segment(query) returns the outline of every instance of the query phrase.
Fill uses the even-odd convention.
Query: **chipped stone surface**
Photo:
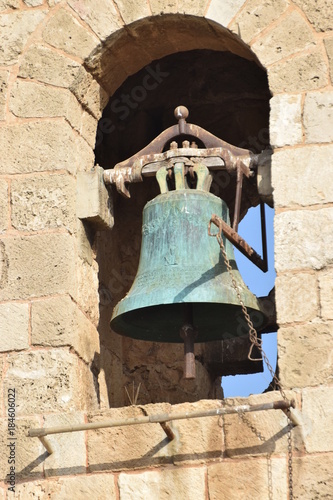
[[[29,7],[36,7],[44,4],[44,0],[23,0],[26,6],[27,5]]]
[[[39,81],[61,87],[69,87],[75,79],[81,66],[79,63],[68,58],[49,48],[39,45],[32,45],[24,55],[20,64],[19,77],[34,79]]]
[[[73,93],[77,99],[84,107],[84,108],[88,108],[92,115],[99,119],[104,109],[108,102],[109,96],[99,84],[84,68],[81,68],[75,80],[71,86],[70,89]]]
[[[304,387],[325,384],[333,381],[333,361],[331,352],[331,348],[333,341],[333,323],[323,323],[318,321],[311,323],[292,326],[279,326],[278,337],[279,369],[280,379],[284,387]]]
[[[307,268],[320,269],[333,263],[333,234],[331,229],[333,222],[333,208],[326,208],[313,211],[305,210],[290,211],[279,214],[275,216],[275,265],[277,272],[295,269],[309,269]]]
[[[77,272],[77,300],[78,304],[82,310],[97,328],[99,318],[99,314],[98,273],[98,266],[95,260],[91,266],[85,261],[79,260]]]
[[[272,93],[291,92],[298,92],[306,90],[314,90],[328,85],[328,72],[327,65],[320,48],[308,53],[298,55],[291,59],[281,62],[277,62],[268,69],[269,86]]]
[[[14,433],[15,441],[15,472],[16,484],[17,481],[25,478],[31,480],[42,477],[43,471],[43,462],[47,455],[43,446],[39,440],[35,438],[34,439],[27,437],[27,433],[30,428],[40,427],[40,421],[39,417],[32,417],[28,418],[15,418],[15,429]],[[7,447],[10,441],[10,437],[8,431],[8,419],[1,419],[0,445],[3,452],[0,455],[0,481],[6,481],[6,475],[10,470],[10,465],[8,462],[11,448]],[[23,393],[21,392],[19,387],[16,388],[16,402],[23,397]],[[8,498],[12,498],[9,493]]]
[[[328,58],[329,62],[330,72],[331,82],[333,85],[333,38],[327,38],[329,39],[324,39],[324,42]]]
[[[320,272],[318,277],[319,283],[320,298],[321,314],[322,319],[333,319],[333,278],[332,280],[333,271],[331,267]]]
[[[152,12],[149,8],[148,2],[140,2],[140,3],[135,0],[116,0],[114,2],[117,6],[120,12],[121,16],[126,24],[129,24],[137,20],[150,16]],[[150,2],[151,7],[152,2]]]
[[[75,129],[80,130],[81,114],[81,107],[71,92],[66,89],[60,89],[28,81],[18,80],[15,85],[12,92],[10,104],[10,108],[15,116],[26,118],[33,117],[63,117],[67,119]]]
[[[333,460],[332,454],[322,454],[318,455],[308,455],[300,458],[295,457],[293,461],[294,493],[294,500],[320,500],[325,499],[330,500],[333,489],[333,478],[332,474]]]
[[[36,231],[44,229],[61,227],[73,232],[75,217],[75,203],[76,183],[74,178],[68,174],[52,175],[42,176],[13,180],[11,186],[11,204],[12,208],[11,215],[13,227],[19,230]]]
[[[75,350],[87,363],[91,362],[99,351],[99,336],[97,330],[86,317],[78,308],[68,295],[65,295],[32,302],[32,344],[36,346],[50,346],[54,347],[63,346],[72,346]]]
[[[274,188],[274,199],[275,207],[286,207],[295,205],[306,206],[317,204],[333,202],[333,193],[331,188],[333,181],[333,171],[331,167],[333,160],[333,145],[324,145],[320,146],[309,146],[300,148],[281,151],[275,151],[272,160],[272,181]]]
[[[0,233],[4,232],[8,227],[9,222],[9,218],[8,189],[8,185],[7,181],[0,179]]]
[[[304,117],[305,139],[307,143],[314,143],[333,142],[333,91],[327,91],[325,92],[311,92],[306,95],[304,106]]]
[[[101,40],[104,40],[109,37],[112,33],[121,28],[123,24],[113,3],[112,3],[107,0],[100,0],[98,6],[97,10],[95,0],[86,0],[83,5],[80,0],[69,0],[68,3],[82,20],[85,21]]]
[[[0,300],[21,299],[30,297],[48,295],[54,293],[70,293],[75,294],[75,288],[76,280],[74,262],[74,239],[68,234],[46,234],[21,237],[4,238],[0,243],[0,260],[3,270],[0,274]]]
[[[288,0],[270,0],[263,2],[260,0],[247,0],[245,7],[236,17],[230,27],[231,30],[241,37],[244,42],[248,42],[256,36],[280,16],[288,7]]]
[[[300,7],[306,15],[310,22],[318,32],[321,31],[331,31],[333,28],[333,14],[331,2],[330,0],[294,0],[294,3]]]
[[[0,329],[1,333],[0,342],[0,351],[8,351],[25,349],[29,347],[29,308],[28,304],[16,303],[4,303],[0,305]]]
[[[316,43],[311,29],[308,24],[300,14],[295,11],[286,17],[279,23],[275,25],[268,33],[259,38],[251,47],[263,65],[267,65],[271,64],[281,59],[289,56],[295,53],[309,48]]]
[[[276,297],[277,319],[279,325],[286,323],[302,321],[309,321],[314,319],[318,316],[319,310],[317,284],[317,277],[315,274],[303,273],[292,274],[286,273],[276,278]]]
[[[46,477],[74,474],[86,473],[86,457],[85,432],[74,432],[72,433],[65,433],[48,436],[48,440],[53,448],[53,453],[47,457],[44,463],[44,468]],[[47,415],[44,419],[44,427],[67,426],[80,424],[84,424],[84,414],[76,412],[66,413],[67,414]]]
[[[3,173],[11,174],[56,170],[67,170],[72,173],[75,171],[77,155],[78,151],[83,149],[81,145],[77,144],[77,140],[70,125],[63,121],[56,121],[46,121],[14,125],[1,128],[0,140],[1,162],[1,169]]]
[[[17,400],[16,412],[18,416],[25,415],[48,412],[52,412],[73,411],[79,407],[80,391],[77,376],[77,359],[76,355],[69,353],[68,349],[57,349],[49,350],[41,350],[25,353],[10,354],[7,359],[8,367],[4,379],[4,384],[5,390],[10,387],[18,387],[21,395]]]
[[[205,479],[205,470],[202,468],[193,468],[189,469],[166,469],[159,472],[149,471],[139,474],[130,474],[120,473],[118,483],[121,500],[145,500],[155,498],[159,500],[168,500],[171,498],[180,498],[183,500],[203,500],[206,498]]]
[[[295,95],[281,94],[273,97],[270,101],[270,106],[271,110],[270,115],[270,145],[277,147],[282,147],[288,145],[294,145],[302,142],[302,121],[301,117],[302,113],[302,107],[301,103],[302,99],[302,95]]]
[[[150,8],[153,15],[158,15],[170,13],[177,13],[178,11],[177,4],[177,0],[167,0],[169,1],[161,0],[149,0]]]
[[[8,86],[9,72],[7,71],[0,70],[0,120],[4,120],[5,118],[6,107],[7,93]]]
[[[43,32],[43,40],[54,47],[62,50],[71,55],[85,59],[99,43],[98,38],[85,28],[66,10],[60,9],[49,20]]]
[[[16,9],[20,7],[21,5],[20,0],[0,0],[0,10],[12,9]]]
[[[23,11],[19,11],[8,14],[2,14],[0,17],[0,27],[2,42],[0,48],[0,64],[5,65],[9,65],[16,64],[21,53],[27,41],[29,36],[43,19],[46,12],[41,10],[36,10],[32,11],[27,10]]]
[[[333,389],[332,385],[327,387],[307,388],[303,389],[302,397],[303,401],[302,410],[305,419],[304,428],[304,432],[305,446],[308,453],[323,452],[333,451],[333,433],[331,432],[333,420]]]
[[[233,460],[226,460],[220,464],[210,465],[208,468],[208,488],[210,500],[239,500],[243,498],[247,500],[255,500],[269,498],[269,489],[267,467],[267,459],[263,458],[262,460],[251,460],[251,462],[244,460],[237,461]],[[272,471],[272,482],[273,498],[287,498],[287,484],[286,463],[285,459],[269,458]]]
[[[73,498],[77,498],[81,500],[88,500],[94,498],[101,500],[108,500],[116,498],[115,480],[113,474],[100,474],[85,476],[81,475],[71,477],[62,477],[57,480],[42,480],[18,484],[16,487],[16,498],[20,500],[35,500],[36,497],[42,500],[49,498],[53,500],[61,500]]]
[[[222,2],[219,0],[212,0],[209,6],[207,13],[205,17],[214,21],[222,25],[223,26],[227,27],[230,22],[244,4],[246,0],[227,0]]]

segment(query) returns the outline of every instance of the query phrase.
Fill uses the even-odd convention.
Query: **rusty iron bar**
[[[242,171],[239,167],[237,170],[237,176],[236,193],[235,200],[234,217],[232,229],[236,232],[238,231],[238,227],[240,216],[241,199],[242,195],[243,177],[243,173]]]
[[[235,231],[222,219],[216,215],[213,214],[209,223],[208,230],[210,236],[217,236],[211,233],[211,223],[214,223],[230,242],[244,255],[252,262],[264,272],[268,271],[267,270],[267,264],[253,248]]]
[[[207,410],[199,410],[191,412],[176,412],[172,414],[165,413],[125,419],[115,420],[109,420],[101,422],[97,422],[82,424],[76,424],[72,425],[30,429],[28,432],[28,437],[38,437],[45,446],[45,436],[56,434],[66,433],[106,428],[118,427],[151,423],[166,424],[171,421],[177,420],[234,414],[238,414],[261,411],[274,410],[281,410],[284,412],[291,408],[295,408],[295,401],[293,400],[281,400],[265,403],[252,405],[244,404],[244,405],[221,407]],[[300,425],[300,420],[290,411],[290,419],[295,426]],[[174,433],[170,433],[166,430],[169,439],[174,438]],[[49,453],[52,453],[52,448],[46,440]]]

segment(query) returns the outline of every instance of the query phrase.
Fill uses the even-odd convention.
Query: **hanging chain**
[[[249,339],[251,344],[248,356],[248,359],[252,361],[264,361],[272,377],[272,381],[279,390],[283,399],[288,402],[288,399],[279,380],[276,375],[262,347],[262,339],[259,339],[256,331],[240,294],[239,288],[233,274],[231,265],[227,255],[223,241],[222,232],[222,226],[220,225],[218,234],[210,234],[210,225],[208,232],[210,236],[215,236],[219,244],[222,255],[229,274],[244,316],[249,329]],[[292,437],[291,433],[292,427],[292,423],[290,419],[290,407],[286,411],[288,426],[288,432],[287,436],[288,442],[288,475],[289,495],[289,499],[293,500],[293,464],[292,460],[293,456],[292,443]],[[258,359],[252,357],[253,347],[257,347],[262,357]]]

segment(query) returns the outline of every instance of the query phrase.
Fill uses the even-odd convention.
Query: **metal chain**
[[[220,225],[219,233],[213,235],[209,233],[211,236],[215,236],[219,244],[222,255],[240,304],[244,316],[249,328],[249,339],[251,344],[248,356],[249,360],[254,361],[263,360],[265,363],[269,371],[276,386],[279,390],[283,399],[288,402],[288,399],[279,380],[276,375],[262,347],[262,339],[259,339],[256,331],[240,294],[239,288],[234,277],[230,263],[224,246],[222,234],[222,228]],[[293,456],[292,443],[292,437],[291,433],[292,427],[292,423],[290,419],[290,408],[286,411],[288,426],[288,433],[287,437],[288,441],[288,475],[289,495],[289,499],[293,500],[293,464],[292,460]],[[252,358],[252,352],[254,347],[257,347],[262,357],[259,359]]]

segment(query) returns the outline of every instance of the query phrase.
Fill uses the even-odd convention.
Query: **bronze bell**
[[[190,189],[187,179],[185,162],[174,163],[172,175],[175,181],[175,190],[169,190],[168,179],[171,169],[160,168],[156,175],[162,193],[147,203],[143,211],[142,244],[137,274],[130,290],[114,309],[111,321],[111,327],[115,332],[132,338],[157,342],[185,342],[185,355],[193,361],[187,364],[185,378],[194,378],[194,363],[193,342],[205,342],[226,339],[246,334],[244,330],[240,303],[215,238],[210,238],[208,234],[208,225],[212,214],[216,214],[229,224],[229,212],[225,202],[209,192],[211,177],[208,169],[198,162],[193,168],[196,179],[196,189]],[[236,265],[232,244],[223,236],[224,244],[242,300],[250,315],[260,310],[257,298],[252,294],[243,281]]]

